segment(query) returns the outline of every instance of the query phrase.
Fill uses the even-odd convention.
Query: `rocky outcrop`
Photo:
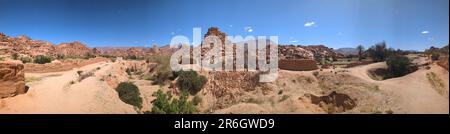
[[[312,103],[320,106],[325,109],[328,110],[329,113],[341,112],[345,112],[346,110],[350,110],[354,108],[356,106],[356,102],[346,94],[338,93],[334,91],[328,95],[322,96],[317,96],[310,94],[310,98]]]
[[[10,55],[14,54],[23,55],[27,56],[32,57],[40,55],[53,56],[76,57],[83,57],[87,54],[93,54],[93,51],[85,45],[80,42],[76,41],[71,43],[62,43],[56,46],[49,42],[40,40],[34,40],[29,37],[25,36],[11,37],[4,35],[6,34],[0,34],[0,55]]]
[[[26,93],[25,83],[24,68],[23,64],[19,62],[9,61],[5,61],[7,62],[0,62],[0,98],[10,97],[15,95],[20,94]]]
[[[55,47],[56,53],[56,55],[62,55],[68,57],[84,57],[87,55],[93,55],[93,51],[85,45],[78,41],[74,41],[76,42],[68,43],[62,43],[58,45]]]
[[[279,55],[280,59],[313,59],[319,62],[324,60],[333,61],[337,59],[337,58],[344,57],[344,55],[336,52],[331,48],[329,48],[323,45],[312,45],[306,46],[296,45],[298,46],[290,45],[279,45]]]

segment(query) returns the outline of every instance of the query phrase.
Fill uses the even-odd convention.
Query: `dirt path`
[[[41,79],[28,84],[30,87],[28,93],[9,98],[1,99],[0,102],[0,113],[137,113],[131,105],[126,104],[120,100],[116,92],[108,86],[106,82],[102,81],[99,76],[103,75],[109,71],[113,63],[101,62],[85,66],[79,69],[74,69],[70,71],[53,73],[33,74],[26,74],[26,77],[35,77]],[[95,75],[78,82],[78,77],[77,70],[82,70],[86,71],[91,70],[96,70]]]
[[[350,74],[369,82],[374,83],[380,86],[380,89],[393,92],[396,98],[396,104],[399,108],[394,112],[399,113],[438,113],[449,114],[449,99],[446,97],[441,95],[434,89],[433,89],[426,76],[427,72],[435,72],[445,83],[448,91],[448,85],[449,77],[448,71],[444,70],[440,67],[436,65],[432,65],[430,70],[422,69],[402,77],[389,79],[381,81],[377,81],[372,79],[368,76],[368,70],[375,68],[379,68],[385,66],[385,63],[381,62],[380,63],[376,63],[349,69]]]

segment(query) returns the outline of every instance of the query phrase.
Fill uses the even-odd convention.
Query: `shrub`
[[[88,72],[86,72],[82,73],[84,72],[79,73],[77,72],[79,75],[79,82],[80,82],[85,79],[92,76],[93,74],[94,76],[94,73],[90,71]]]
[[[12,59],[14,60],[18,60],[19,55],[17,53],[13,53],[11,56]]]
[[[440,54],[437,52],[432,52],[431,57],[432,60],[435,61],[439,60]]]
[[[282,102],[286,100],[291,96],[288,95],[283,95],[279,101],[280,102]]]
[[[197,72],[191,70],[189,71],[182,71],[178,72],[178,78],[176,83],[177,87],[183,90],[187,91],[193,95],[200,91],[206,83],[207,82],[206,77],[202,76],[197,74]]]
[[[137,107],[140,108],[142,107],[142,99],[141,99],[139,90],[137,86],[130,82],[121,82],[116,89],[119,95],[119,97],[122,101],[126,103]]]
[[[20,57],[20,59],[22,62],[23,63],[27,63],[32,62],[32,59],[29,57]]]
[[[168,93],[167,94],[162,91],[163,90],[159,90],[154,94],[152,95],[156,97],[156,98],[153,103],[152,112],[152,113],[157,114],[190,114],[195,113],[196,109],[193,103],[187,100],[189,94],[186,92],[184,90],[179,98],[180,99],[172,98],[172,94]]]
[[[52,58],[47,56],[41,55],[39,55],[35,57],[33,61],[35,62],[33,63],[42,64],[49,63],[53,60],[50,59]]]
[[[201,103],[202,102],[202,98],[197,95],[193,97],[195,98],[192,99],[192,103],[195,105],[197,105]]]
[[[318,71],[314,71],[313,74],[316,78],[319,74],[319,72]]]
[[[378,62],[384,61],[386,58],[388,54],[385,42],[381,42],[381,43],[376,44],[373,46],[372,46],[367,50],[369,55],[373,60],[373,61]]]
[[[398,55],[393,55],[387,59],[386,63],[388,66],[388,70],[391,75],[393,75],[393,77],[397,77],[402,76],[408,73],[409,72],[409,68],[411,64],[411,63],[407,57],[406,56]]]
[[[153,81],[152,84],[164,85],[165,84],[167,80],[174,80],[177,76],[176,72],[173,72],[170,67],[170,56],[163,55],[159,55],[157,56],[153,56],[146,59],[146,62],[151,63],[155,63],[157,64],[154,70],[157,73],[152,78],[151,80]]]

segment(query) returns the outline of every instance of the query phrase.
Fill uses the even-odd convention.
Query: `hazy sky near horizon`
[[[0,31],[10,36],[27,35],[33,39],[50,41],[55,44],[63,42],[81,41],[91,47],[120,46],[141,46],[155,44],[165,45],[170,43],[170,39],[176,35],[185,35],[192,41],[192,28],[197,27],[202,28],[202,37],[209,27],[214,26],[219,27],[221,31],[233,36],[239,35],[244,36],[250,35],[257,36],[279,36],[279,43],[308,45],[323,44],[332,48],[353,47],[361,43],[366,47],[385,40],[389,47],[412,50],[422,50],[431,46],[441,46],[449,44],[449,0],[0,0]]]

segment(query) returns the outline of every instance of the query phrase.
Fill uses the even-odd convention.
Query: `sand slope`
[[[119,98],[116,91],[108,86],[104,81],[100,80],[99,76],[103,73],[109,72],[110,66],[114,63],[108,63],[102,62],[82,67],[82,68],[64,72],[37,74],[26,74],[26,78],[32,76],[42,78],[42,80],[29,83],[30,89],[28,93],[9,98],[3,99],[0,100],[0,113],[137,113],[132,106],[124,103]],[[87,78],[78,83],[77,78],[77,70],[93,70],[99,67],[102,69],[96,71],[95,75]],[[71,81],[75,81],[75,83],[71,85]]]

